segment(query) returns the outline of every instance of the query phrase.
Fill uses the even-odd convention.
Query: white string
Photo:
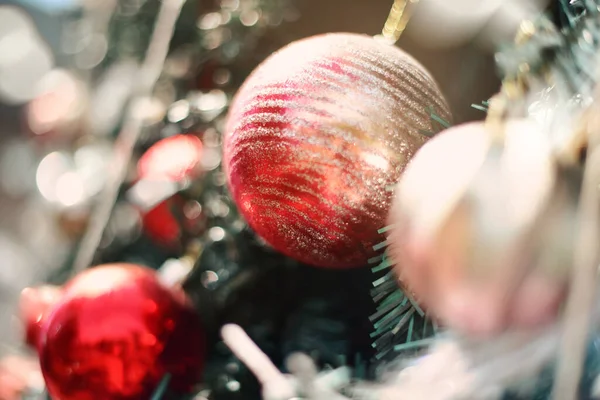
[[[590,333],[591,317],[596,299],[597,283],[597,271],[600,260],[600,253],[598,249],[598,242],[600,238],[600,196],[598,192],[598,185],[600,181],[600,147],[595,147],[591,153],[586,163],[584,178],[584,185],[580,201],[579,220],[580,225],[571,283],[565,310],[565,316],[566,322],[560,347],[558,367],[556,373],[556,380],[553,392],[553,400],[577,400],[579,385],[584,366],[587,341]]]
[[[342,388],[349,385],[351,377],[351,372],[349,368],[344,367],[329,371],[319,373],[315,364],[311,357],[302,353],[296,353],[289,356],[286,361],[286,366],[297,382],[298,393],[304,398],[312,400],[350,400],[337,392]]]
[[[264,400],[292,400],[300,397],[312,400],[351,400],[337,392],[341,388],[349,385],[351,378],[350,368],[345,367],[319,373],[316,366],[310,357],[301,353],[294,353],[288,357],[285,364],[293,375],[286,375],[280,372],[267,356],[238,325],[229,324],[222,327],[221,334],[224,342],[231,350],[248,368],[256,377],[262,386]]]
[[[296,389],[285,375],[281,373],[266,355],[250,338],[242,328],[237,325],[229,324],[223,327],[221,331],[221,335],[225,343],[231,350],[248,368],[253,373],[263,387],[263,398],[266,400],[288,400],[296,397]]]
[[[101,241],[106,226],[109,220],[122,183],[125,178],[133,151],[143,127],[143,117],[136,111],[138,102],[151,95],[154,87],[162,71],[176,23],[178,19],[185,0],[163,0],[156,22],[154,31],[143,63],[134,88],[134,96],[127,113],[127,119],[115,143],[115,151],[111,166],[107,183],[90,220],[90,224],[81,241],[79,250],[74,262],[72,274],[77,274],[91,265],[96,251]]]

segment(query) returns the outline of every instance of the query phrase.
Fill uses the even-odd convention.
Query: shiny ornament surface
[[[161,140],[148,149],[140,159],[138,163],[138,175],[140,179],[180,181],[194,178],[201,174],[201,167],[202,151],[203,147],[201,139],[196,136],[189,134],[184,135],[177,135]]]
[[[41,367],[50,394],[54,399],[69,400],[132,399],[147,400],[166,374],[171,374],[170,388],[178,392],[190,392],[201,376],[205,357],[205,335],[197,317],[186,302],[183,292],[165,287],[158,280],[154,271],[139,266],[124,264],[98,266],[82,273],[65,286],[65,296],[54,308],[43,327],[39,351]]]
[[[176,195],[160,203],[155,207],[143,214],[142,219],[145,233],[154,241],[169,248],[177,248],[180,244],[182,236],[182,229],[181,224],[178,219],[174,214],[174,208],[182,210],[184,201]]]
[[[147,211],[142,211],[142,221],[145,234],[156,243],[167,249],[174,251],[180,251],[182,246],[189,240],[202,234],[206,228],[207,216],[199,203],[193,200],[187,200],[180,195],[176,194]]]
[[[240,211],[253,229],[277,250],[302,262],[323,267],[341,268],[363,266],[373,254],[372,246],[381,240],[376,230],[384,226],[391,199],[386,187],[396,183],[403,169],[414,153],[440,127],[430,118],[433,113],[446,120],[450,119],[450,112],[435,82],[419,63],[401,50],[367,36],[352,34],[327,34],[294,42],[270,57],[254,71],[237,94],[229,113],[224,137],[224,164],[230,189]]]
[[[143,193],[148,199],[139,199],[137,203],[142,209],[142,217],[145,233],[155,241],[170,248],[176,248],[180,245],[182,234],[182,223],[185,201],[173,193],[180,189],[179,184],[186,184],[202,175],[202,166],[203,144],[199,137],[189,134],[177,135],[158,141],[143,154],[137,164],[138,176],[140,180],[132,190],[138,193]],[[177,185],[162,185],[166,182],[171,182]],[[178,210],[181,215],[176,216]],[[156,204],[156,199],[160,200]]]
[[[426,308],[450,328],[475,336],[488,336],[510,329],[534,329],[553,321],[556,317],[565,294],[569,269],[572,262],[575,214],[580,176],[576,173],[566,173],[557,169],[552,160],[548,141],[536,124],[516,119],[506,124],[506,139],[502,145],[494,145],[484,123],[473,123],[451,128],[430,141],[416,155],[400,180],[390,214],[389,253],[401,283]]]
[[[55,286],[46,285],[41,287],[24,289],[21,293],[19,305],[21,319],[24,325],[25,331],[25,343],[33,348],[37,348],[41,329],[47,317],[52,310],[52,308],[60,299],[62,295],[62,289]]]

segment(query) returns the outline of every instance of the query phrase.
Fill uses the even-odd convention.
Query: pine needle
[[[376,251],[383,251],[383,254],[370,258],[368,262],[372,265],[377,264],[371,269],[374,274],[381,275],[372,282],[374,288],[371,292],[372,297],[377,306],[377,310],[370,318],[374,328],[370,336],[374,339],[371,346],[377,350],[375,357],[378,361],[389,355],[419,347],[418,342],[436,333],[437,329],[416,302],[399,287],[395,273],[391,269],[392,263],[387,254],[388,241],[384,240],[372,247]],[[432,137],[441,130],[448,128],[452,125],[442,118],[430,106],[428,110],[432,123],[432,129],[420,131],[427,137]],[[389,225],[379,229],[377,234],[383,234],[393,229],[395,225]],[[386,187],[386,191],[394,191],[395,185]],[[481,103],[487,107],[487,102]]]
[[[151,397],[151,400],[161,400],[166,392],[168,386],[171,379],[171,375],[170,374],[166,374],[161,380]]]

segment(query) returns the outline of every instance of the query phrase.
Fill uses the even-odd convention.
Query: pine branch
[[[369,260],[369,264],[374,265],[371,270],[377,278],[373,281],[372,297],[377,306],[377,312],[369,318],[375,328],[371,335],[373,341],[372,346],[376,351],[375,360],[392,359],[400,354],[418,352],[431,344],[431,338],[437,333],[438,327],[426,314],[411,296],[400,288],[386,249],[388,245],[388,241],[384,240],[372,248],[376,251],[380,251],[383,253]],[[430,129],[422,132],[425,136],[432,137],[438,132],[452,125],[436,114],[433,110],[429,110],[432,125]],[[394,226],[387,226],[378,230],[379,235],[394,229]]]

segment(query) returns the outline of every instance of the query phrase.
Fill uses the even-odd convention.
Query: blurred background
[[[106,182],[108,163],[137,64],[145,51],[159,4],[158,0],[0,0],[0,356],[21,344],[23,333],[17,320],[19,294],[23,288],[49,281],[60,282],[73,259],[80,239],[88,225],[91,207]],[[258,1],[238,0],[188,0],[178,23],[167,68],[171,80],[159,81],[157,92],[140,111],[145,127],[133,156],[137,156],[158,138],[197,126],[186,122],[191,103],[197,110],[196,123],[207,124],[227,106],[225,99],[256,65],[274,50],[296,39],[321,33],[344,31],[374,35],[380,32],[391,5],[391,0],[305,0],[260,2],[261,14],[257,13]],[[453,111],[455,123],[484,118],[484,112],[471,107],[488,99],[499,87],[492,53],[489,46],[474,42],[470,36],[442,45],[427,45],[427,32],[435,26],[415,23],[398,44],[421,62],[437,80]],[[95,260],[104,261],[128,259],[159,265],[179,251],[167,246],[155,246],[151,231],[142,229],[144,216],[135,204],[123,200],[116,207],[101,244],[102,250]],[[220,50],[217,62],[193,63],[199,53],[211,55]],[[241,24],[229,28],[223,10],[237,13]],[[269,20],[260,19],[268,12]]]

